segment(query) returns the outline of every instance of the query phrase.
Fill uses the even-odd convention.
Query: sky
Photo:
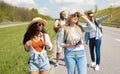
[[[0,0],[0,1],[4,1],[14,6],[23,7],[30,8],[28,9],[34,8],[38,9],[39,13],[41,14],[50,16],[54,18],[59,18],[59,15],[60,11],[64,11],[62,10],[66,11],[66,13],[70,12],[71,11],[78,11],[82,13],[83,13],[87,10],[88,10],[92,9],[94,12],[95,6],[96,5],[98,6],[98,10],[100,10],[108,7],[112,5],[113,7],[120,6],[120,0]]]

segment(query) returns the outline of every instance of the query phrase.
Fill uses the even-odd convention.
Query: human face
[[[78,22],[79,18],[80,17],[76,14],[73,14],[71,17],[71,23],[75,24],[76,23]]]
[[[64,19],[66,18],[66,13],[64,12],[62,12],[61,18]]]
[[[40,31],[42,31],[42,30],[44,27],[45,26],[44,23],[39,23],[37,24]]]
[[[90,20],[93,20],[94,18],[94,14],[91,14],[88,16]]]

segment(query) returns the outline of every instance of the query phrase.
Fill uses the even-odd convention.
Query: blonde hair
[[[81,27],[78,26],[78,22],[80,21],[78,21],[75,26],[76,29],[78,33],[82,36],[83,32]],[[70,26],[71,20],[71,18],[74,16],[70,15],[67,19],[66,22],[66,26]],[[71,28],[66,28],[69,29]],[[78,18],[78,20],[79,20],[79,19]]]

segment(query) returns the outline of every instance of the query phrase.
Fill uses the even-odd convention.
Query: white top
[[[80,34],[78,34],[75,28],[76,27],[71,27],[70,33],[71,35],[71,40],[73,40],[77,42],[78,42],[82,39],[81,38]],[[80,45],[79,45],[68,48],[67,49],[71,51],[78,51],[84,49],[84,45],[82,44]]]
[[[64,20],[60,19],[61,20],[56,20],[55,22],[55,26],[59,26],[58,25],[59,22],[61,26],[65,25],[66,21],[64,18]],[[58,29],[56,36],[58,41],[58,37],[61,35],[59,33],[61,29],[60,27],[59,30]]]
[[[96,30],[90,32],[90,38],[95,38],[96,36],[96,40],[97,39],[102,37],[102,34],[99,28],[96,26],[94,20],[93,23],[96,27]]]
[[[43,49],[41,52],[37,52],[33,47],[34,46],[30,45],[29,50],[30,50],[30,54],[31,56],[35,55],[34,58],[35,59],[37,59],[39,56],[40,54],[40,58],[41,57],[44,62],[45,60],[45,58],[43,54],[45,53],[46,55],[46,52],[44,48]],[[45,34],[45,40],[49,45],[50,46],[49,50],[53,49],[52,48],[52,43],[51,42],[48,34]],[[41,39],[41,40],[45,41],[43,39],[43,35]]]
[[[66,21],[65,23],[65,18],[64,20],[60,19],[61,20],[56,20],[55,22],[55,26],[58,26],[59,22],[61,26],[65,25]],[[59,33],[61,28],[60,28],[58,32],[56,33]]]
[[[59,21],[60,21],[60,25],[63,26],[61,25],[65,25],[65,19],[63,20],[56,20],[55,22],[55,26],[57,26]]]
[[[52,44],[48,34],[45,33],[45,40],[48,44],[50,46],[49,50],[53,49],[52,48]],[[43,33],[41,39],[43,42],[44,40],[43,41],[44,37],[43,39]]]

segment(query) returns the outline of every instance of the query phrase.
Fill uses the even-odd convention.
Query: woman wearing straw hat
[[[66,26],[62,28],[60,34],[59,38],[60,40],[59,42],[61,47],[65,48],[65,53],[64,51],[65,55],[64,53],[65,56],[64,57],[67,69],[68,74],[75,74],[75,68],[77,68],[78,72],[78,74],[87,74],[87,67],[86,54],[83,43],[82,37],[83,33],[82,28],[78,26],[79,18],[81,17],[89,24],[93,31],[94,29],[95,31],[95,28],[91,22],[89,20],[84,14],[80,14],[79,12],[75,12],[73,13],[69,13],[69,15],[67,19]],[[90,31],[89,29],[88,27],[88,31]]]
[[[33,19],[29,25],[27,30],[25,34],[24,33],[24,38],[23,42],[25,50],[26,51],[28,52],[29,50],[31,54],[30,53],[30,58],[28,64],[29,64],[29,68],[30,74],[47,74],[48,70],[49,70],[50,66],[47,54],[45,49],[47,49],[51,50],[52,48],[52,44],[50,40],[49,35],[45,32],[44,27],[47,23],[46,21],[38,17],[37,17]]]

